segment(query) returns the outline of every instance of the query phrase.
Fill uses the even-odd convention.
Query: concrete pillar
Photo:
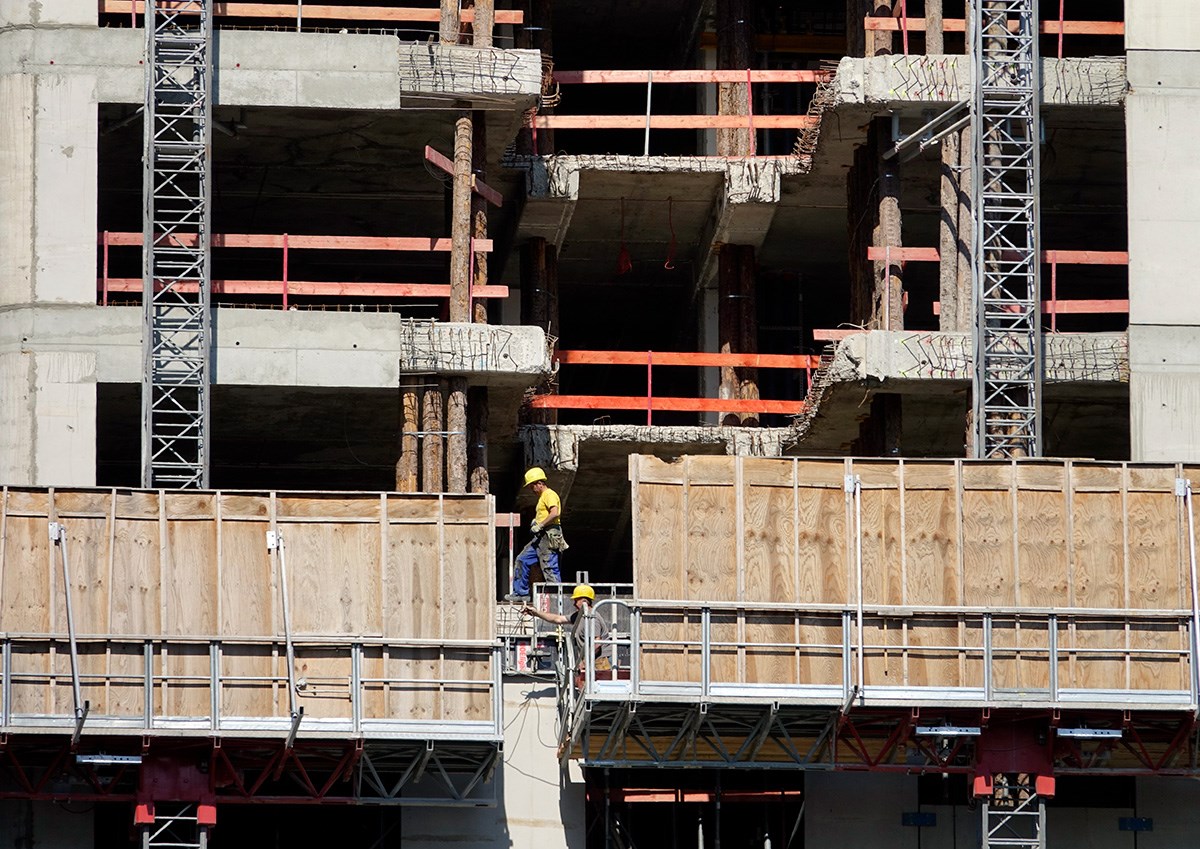
[[[38,27],[49,28],[63,25],[70,26],[96,26],[98,22],[98,14],[99,4],[91,0],[59,0],[49,3],[39,0],[3,0],[0,4],[0,28],[15,27]]]
[[[442,849],[448,842],[473,849],[575,849],[586,845],[585,790],[577,766],[561,771],[556,755],[556,688],[529,679],[504,683],[504,714],[507,718],[502,763],[496,770],[498,805],[487,808],[429,808],[405,810],[402,844],[408,849]]]
[[[470,292],[471,278],[472,190],[471,182],[473,129],[471,113],[464,113],[458,117],[455,125],[453,155],[454,168],[451,207],[451,226],[452,248],[450,266],[450,282],[449,321],[459,323],[471,321]]]
[[[484,181],[486,177],[487,147],[486,111],[475,111],[472,118],[472,173],[477,180]],[[488,203],[480,194],[472,192],[471,199],[471,232],[474,239],[486,239],[488,235]],[[473,287],[479,287],[488,285],[488,252],[476,252],[473,256]],[[488,324],[488,299],[475,299],[472,320],[477,323]],[[478,4],[475,11],[479,14]]]
[[[1200,300],[1195,297],[1195,234],[1200,228],[1200,161],[1197,157],[1195,140],[1200,136],[1200,17],[1192,0],[1165,0],[1152,4],[1126,0],[1127,71],[1130,88],[1126,101],[1129,242],[1131,460],[1150,462],[1200,462]]]
[[[958,251],[959,247],[958,226],[959,197],[960,193],[959,152],[960,137],[958,132],[951,132],[941,142],[939,233],[939,298],[940,302],[939,331],[956,331],[966,328],[960,327],[960,307],[958,295]]]
[[[420,377],[402,376],[400,380],[401,408],[401,432],[400,455],[396,471],[396,492],[419,492],[419,440],[417,434],[420,429]]]
[[[490,489],[488,462],[488,387],[481,386],[468,389],[468,451],[469,473],[468,488],[471,493],[488,493]]]
[[[94,485],[96,460],[96,358],[94,352],[29,351],[37,328],[25,320],[24,305],[94,305],[96,297],[97,117],[94,79],[83,76],[10,74],[0,76],[0,257],[0,480],[17,485]],[[36,25],[42,4],[4,4],[2,15],[8,23],[26,15]],[[46,13],[56,21],[79,18],[83,11],[71,2]],[[94,23],[95,4],[89,9]]]
[[[888,248],[897,249],[903,247],[900,202],[901,181],[898,157],[884,158],[884,152],[892,148],[889,118],[877,119],[875,126],[875,149],[879,158],[877,191],[878,199],[876,226],[873,231],[873,245],[885,253]],[[898,259],[889,259],[874,260],[873,326],[889,330],[902,330],[904,325],[903,263]]]

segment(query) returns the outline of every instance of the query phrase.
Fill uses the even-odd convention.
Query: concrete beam
[[[579,198],[580,178],[580,166],[574,157],[528,157],[526,161],[526,192],[518,226],[518,241],[522,242],[530,238],[543,238],[557,249],[561,250]]]
[[[213,323],[216,342],[213,377],[215,383],[241,385],[395,388],[403,372],[419,372],[466,376],[471,384],[516,388],[532,386],[551,369],[544,332],[535,327],[513,327],[416,321],[388,313],[357,313],[215,309]],[[140,307],[30,307],[0,312],[0,355],[25,351],[84,353],[95,357],[95,381],[105,383],[139,383],[142,378],[142,315]]]
[[[520,112],[532,106],[541,89],[541,54],[531,50],[504,50],[400,41],[393,36],[328,33],[300,33],[224,30],[214,36],[214,95],[217,105],[389,110],[433,105],[429,102],[453,100],[466,108]],[[91,28],[29,28],[0,31],[0,75],[34,73],[68,76],[82,75],[95,80],[97,102],[142,103],[144,87],[144,33],[141,29]]]
[[[0,481],[10,485],[39,486],[92,486],[96,479],[96,356],[89,352],[10,350],[0,354]]]
[[[717,275],[719,249],[726,244],[752,246],[757,253],[765,241],[778,208],[778,202],[781,197],[782,172],[780,160],[764,160],[743,159],[727,161],[722,192],[715,204],[700,241],[702,257],[696,283],[696,291],[712,287]]]
[[[867,58],[844,58],[840,61],[835,79],[836,105],[866,105],[897,106],[914,103],[931,104],[950,104],[966,100],[970,95],[973,70],[969,58],[962,55],[890,55]],[[1124,100],[1126,88],[1125,61],[1122,57],[1042,59],[1042,104],[1049,106],[1081,105],[1100,106],[1119,106]]]

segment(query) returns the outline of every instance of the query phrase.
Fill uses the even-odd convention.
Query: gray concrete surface
[[[835,81],[838,105],[929,103],[952,103],[969,98],[973,71],[970,59],[961,55],[894,55],[865,58],[843,58],[839,64]],[[1125,93],[1125,60],[1120,57],[1091,57],[1087,58],[1042,58],[1043,103],[1048,106],[1078,105],[1117,106],[1123,102]]]
[[[18,800],[0,800],[0,847],[26,847],[40,849],[79,849],[99,844],[95,832],[94,805],[76,805]]]
[[[1171,0],[1155,4],[1127,2],[1129,96],[1127,100],[1127,152],[1130,285],[1131,440],[1133,460],[1198,462],[1200,450],[1200,303],[1195,293],[1195,237],[1200,225],[1200,159],[1196,155],[1196,141],[1200,136],[1200,9],[1187,0]]]
[[[541,68],[538,51],[489,49],[401,41],[390,35],[221,30],[214,36],[214,93],[216,105],[357,109],[428,108],[430,97],[444,104],[448,96],[473,108],[518,112],[531,106],[540,90]],[[144,33],[139,29],[40,26],[0,30],[0,75],[34,73],[94,79],[99,103],[142,103],[144,86]]]
[[[545,334],[537,327],[439,323],[411,320],[392,313],[218,308],[214,312],[214,383],[235,385],[324,386],[394,388],[402,372],[437,372],[468,376],[474,385],[531,386],[551,369]],[[0,354],[15,351],[93,353],[98,383],[138,383],[141,379],[141,307],[34,307],[0,311]]]

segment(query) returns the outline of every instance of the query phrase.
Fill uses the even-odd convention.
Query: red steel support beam
[[[646,115],[535,115],[532,126],[542,129],[645,129],[648,123],[651,129],[697,129],[714,128],[797,129],[814,127],[820,125],[820,118],[806,115],[651,115],[648,121]],[[741,82],[745,81],[745,73],[741,71]]]
[[[452,244],[451,238],[406,237],[310,236],[287,234],[215,234],[211,236],[212,248],[274,248],[348,250],[373,250],[407,252],[450,252]],[[141,232],[106,232],[98,235],[97,243],[113,247],[142,245],[143,236]],[[472,248],[479,252],[493,252],[492,239],[475,239]],[[195,233],[178,233],[175,237],[180,245],[191,246],[195,244]]]
[[[718,366],[803,369],[819,366],[820,355],[793,355],[721,353],[686,353],[653,351],[653,366]],[[564,364],[627,365],[646,365],[648,352],[567,350],[558,352],[557,359]]]
[[[1046,300],[1041,303],[1043,313],[1050,314],[1056,312],[1060,314],[1118,314],[1127,313],[1129,309],[1129,299],[1071,299],[1069,300]],[[934,315],[940,314],[940,301],[934,301],[933,306]]]
[[[1130,254],[1126,251],[1060,250],[1044,250],[1042,254],[1042,262],[1049,263],[1087,265],[1128,265]],[[897,248],[893,247],[890,251],[891,260],[908,261],[922,261],[935,262],[941,260],[938,248],[912,247]],[[872,246],[868,250],[868,259],[883,261],[885,257],[885,248]]]
[[[284,18],[295,21],[299,12],[304,18],[317,19],[439,23],[441,10],[434,8],[395,7],[365,5],[349,6],[315,5],[310,4],[217,2],[213,4],[214,15],[232,17]],[[99,0],[99,13],[121,13],[144,14],[144,0]],[[524,20],[522,10],[496,10],[494,22],[498,24],[523,24]],[[460,13],[460,21],[472,24],[475,15],[474,8],[463,8]],[[160,7],[171,8],[171,0],[160,0]]]
[[[1040,22],[1040,33],[1053,35],[1061,33],[1071,35],[1110,35],[1119,36],[1125,34],[1125,23],[1117,21],[1065,21],[1061,24],[1056,20]],[[864,20],[864,30],[899,32],[905,24],[897,18],[867,16]],[[963,19],[944,19],[944,28],[945,32],[965,32],[965,23]],[[925,18],[907,18],[907,28],[912,31],[923,31],[927,28]],[[1012,22],[1009,27],[1015,29],[1016,23]]]
[[[675,70],[555,70],[552,79],[559,84],[594,84],[601,83],[624,84],[647,84],[652,73],[654,85],[669,83],[684,84],[733,83],[745,82],[748,74],[752,83],[815,83],[825,81],[833,76],[829,72],[814,70],[705,70],[685,69]]]
[[[413,297],[446,298],[450,297],[450,285],[438,284],[377,283],[310,281],[286,281],[286,291],[291,296],[301,295],[310,296]],[[210,289],[214,294],[237,295],[276,295],[284,292],[284,281],[256,280],[212,280]],[[108,278],[107,292],[141,292],[143,287],[142,278]],[[509,290],[507,286],[488,286],[474,288],[472,296],[477,298],[507,298]],[[196,292],[196,284],[180,283],[175,286],[180,292]],[[103,278],[98,283],[98,290],[103,287]]]
[[[644,411],[649,407],[652,411],[764,413],[795,415],[802,413],[805,406],[804,401],[780,401],[737,399],[664,397],[628,396],[550,395],[540,395],[531,399],[531,407],[539,409],[579,409]]]

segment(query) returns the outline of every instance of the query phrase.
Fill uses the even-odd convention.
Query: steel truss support
[[[210,206],[212,14],[211,0],[148,0],[146,7],[146,62],[143,198],[143,288],[142,485],[147,488],[207,488],[209,484],[209,365],[211,341],[210,290]]]
[[[183,802],[167,802],[154,804],[151,822],[140,823],[142,836],[141,845],[144,849],[153,849],[157,847],[176,849],[207,849],[209,825],[205,823],[203,816],[203,806],[197,803]]]
[[[973,102],[975,244],[973,254],[976,313],[974,407],[975,456],[1005,458],[1041,455],[1041,379],[1039,263],[1039,163],[1038,0],[973,0],[971,32],[976,84]]]
[[[494,774],[502,753],[498,741],[430,741],[297,740],[290,748],[283,739],[206,740],[84,736],[83,742],[89,752],[102,752],[104,757],[77,757],[67,736],[11,735],[0,738],[0,798],[137,802],[142,808],[140,825],[151,825],[162,803],[146,796],[148,770],[157,770],[156,788],[171,783],[171,776],[192,775],[192,780],[175,782],[194,793],[198,784],[202,789],[200,802],[207,806],[236,803],[313,804],[365,803],[404,806],[488,806],[496,804]],[[182,792],[170,792],[168,798],[181,798]]]

